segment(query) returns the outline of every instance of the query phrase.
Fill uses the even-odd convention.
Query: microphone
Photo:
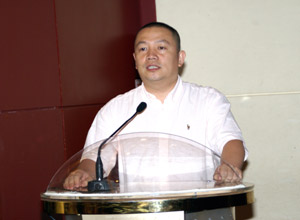
[[[126,121],[113,133],[101,143],[98,149],[98,153],[96,163],[96,180],[90,181],[88,183],[88,192],[93,192],[106,191],[110,190],[109,187],[108,182],[105,180],[103,180],[103,164],[101,158],[101,150],[104,145],[122,129],[134,119],[137,115],[141,113],[146,109],[147,105],[145,102],[141,102],[138,106],[135,113]]]

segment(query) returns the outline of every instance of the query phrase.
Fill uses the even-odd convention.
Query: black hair
[[[146,28],[155,27],[161,27],[166,29],[170,31],[172,34],[175,40],[177,47],[178,53],[181,49],[181,43],[180,36],[176,29],[175,29],[169,25],[161,22],[152,22],[147,24],[146,24],[140,28],[136,35],[136,37],[139,33],[141,31]]]

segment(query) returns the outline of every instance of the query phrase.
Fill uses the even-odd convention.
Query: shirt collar
[[[167,96],[164,101],[164,103],[169,101],[174,102],[179,99],[182,93],[181,92],[183,88],[182,81],[181,77],[179,75],[175,86],[174,87]],[[142,86],[143,93],[145,97],[146,98],[152,100],[158,100],[154,95],[148,92],[144,86],[144,83],[142,83],[141,88]]]

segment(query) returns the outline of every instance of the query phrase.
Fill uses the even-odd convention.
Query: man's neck
[[[171,91],[172,91],[176,84],[178,79],[177,80],[171,83],[163,85],[161,83],[157,83],[157,84],[152,82],[150,85],[146,83],[144,83],[144,86],[147,91],[148,92],[152,94],[163,103],[165,99]]]

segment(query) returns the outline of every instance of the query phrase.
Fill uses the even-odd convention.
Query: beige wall
[[[248,211],[252,208],[253,213],[251,219],[271,219],[275,220],[290,219],[299,219],[300,213],[300,176],[299,172],[300,168],[300,0],[242,0],[226,0],[222,1],[210,0],[156,0],[157,19],[173,26],[180,32],[182,39],[182,47],[187,53],[186,63],[182,76],[184,80],[214,87],[223,92],[229,99],[232,104],[232,110],[243,132],[250,153],[247,166],[244,175],[244,181],[255,183],[255,193],[256,201],[254,205],[244,210]]]

